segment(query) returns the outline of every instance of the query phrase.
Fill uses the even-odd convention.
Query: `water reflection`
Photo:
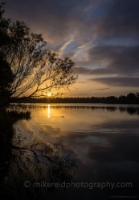
[[[13,194],[16,198],[25,199],[25,195],[29,200],[31,197],[42,199],[47,197],[55,199],[70,199],[76,196],[80,199],[90,199],[94,198],[101,199],[108,199],[110,195],[126,195],[137,196],[136,187],[138,187],[139,169],[139,136],[138,107],[118,106],[120,107],[106,106],[93,106],[69,105],[65,106],[59,105],[49,105],[40,106],[22,105],[20,108],[20,113],[24,111],[30,110],[32,118],[28,122],[25,117],[21,120],[17,122],[18,117],[14,118],[6,115],[0,119],[0,129],[6,133],[7,127],[9,127],[7,134],[1,135],[1,152],[4,152],[1,162],[0,175],[1,182],[4,183],[0,191],[7,194],[7,188],[11,188]],[[84,188],[74,188],[63,193],[63,189],[58,192],[54,193],[52,198],[50,196],[54,188],[33,188],[32,185],[35,182],[42,182],[40,181],[53,182],[71,181],[80,182],[132,182],[134,187],[130,189],[125,188],[120,188],[112,190],[108,188],[101,190],[100,188],[91,190]],[[31,187],[25,188],[22,184],[27,180],[31,180]],[[0,116],[4,116],[3,112]]]
[[[71,109],[74,110],[93,110],[106,110],[110,112],[114,112],[118,110],[119,111],[122,113],[122,112],[126,112],[131,115],[139,115],[139,106],[137,105],[118,105],[112,106],[108,105],[108,107],[106,104],[101,106],[97,104],[98,105],[86,104],[81,104],[83,105],[77,104],[68,104],[70,105],[62,104],[39,104],[39,103],[35,105],[35,106],[31,104],[22,104],[21,103],[20,108],[25,109],[31,109],[42,108],[47,109],[48,117],[49,119],[50,117],[51,108],[58,109],[60,109],[59,110],[63,108],[67,110]],[[16,104],[13,104],[12,107],[17,107]]]
[[[24,112],[10,111],[2,110],[0,113],[0,150],[1,154],[0,165],[0,193],[1,197],[4,197],[16,199],[44,199],[48,196],[55,190],[54,186],[47,188],[35,188],[33,183],[40,182],[55,182],[59,183],[64,182],[69,182],[73,180],[73,175],[76,171],[76,167],[75,160],[69,157],[71,155],[63,155],[63,146],[61,142],[54,143],[50,143],[41,139],[37,137],[32,137],[30,140],[26,138],[19,128],[15,125],[17,121],[24,120],[30,120],[30,112]]]
[[[48,104],[48,110],[47,111],[48,115],[47,115],[49,119],[50,117],[51,111],[50,104]]]

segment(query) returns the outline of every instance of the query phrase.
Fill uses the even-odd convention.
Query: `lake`
[[[15,105],[10,110],[27,111],[29,111],[31,116],[28,120],[24,119],[16,121],[13,125],[14,133],[11,140],[11,145],[8,151],[9,158],[6,161],[8,166],[4,176],[1,189],[10,195],[15,195],[17,199],[27,198],[42,199],[73,199],[99,199],[124,198],[132,198],[137,199],[138,194],[137,189],[139,185],[139,105],[133,105],[83,104],[23,104],[19,107]]]

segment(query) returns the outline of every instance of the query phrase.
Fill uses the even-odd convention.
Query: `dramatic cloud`
[[[74,67],[74,72],[79,74],[90,75],[103,75],[112,74],[114,73],[110,70],[106,68],[103,68],[91,70],[91,69],[83,67]]]
[[[135,87],[135,88],[139,87],[139,78],[135,78],[134,76],[134,78],[130,77],[109,77],[107,78],[102,78],[92,79],[94,82],[94,80],[101,83],[113,86],[117,86],[120,87],[118,86],[131,87]]]
[[[139,60],[138,58],[139,46],[97,46],[92,48],[91,48],[88,53],[89,53],[90,61],[92,64],[93,65],[97,65],[100,67],[105,67],[108,74],[110,71],[117,74],[128,75],[137,75],[137,72],[139,75]],[[103,71],[102,69],[102,73],[103,75]],[[100,70],[99,68],[98,72]]]
[[[127,1],[121,0],[113,0],[108,2],[110,2],[110,5],[108,9],[107,7],[107,12],[103,19],[99,19],[96,28],[97,34],[101,35],[103,38],[104,36],[108,39],[112,38],[111,37],[115,38],[119,37],[120,38],[129,38],[134,40],[138,40],[139,43],[139,11],[138,13],[139,7],[139,1],[137,0],[132,1],[130,0],[125,0]]]
[[[96,3],[95,1],[85,0],[76,0],[78,1],[70,0],[72,1],[64,0],[57,1],[53,0],[39,1],[29,0],[31,1],[24,0],[11,2],[10,0],[6,0],[9,13],[7,16],[11,16],[12,14],[12,18],[26,21],[33,29],[36,29],[45,32],[48,37],[53,38],[52,40],[56,42],[72,36],[77,35],[80,30],[84,30],[84,28],[87,24],[86,23],[87,14],[89,9],[96,7]],[[82,31],[82,36],[83,36],[86,31]],[[84,39],[84,37],[81,38]]]
[[[92,47],[88,52],[89,58],[88,64],[87,62],[83,64],[87,66],[85,67],[75,67],[75,72],[80,74],[91,75],[107,75],[105,74],[112,75],[116,75],[131,76],[135,75],[135,76],[139,75],[139,60],[138,58],[139,46],[94,46],[96,47]],[[91,68],[86,67],[91,64]],[[95,69],[90,69],[93,68],[94,68],[95,66]]]
[[[86,87],[88,87],[88,78],[96,81],[102,84],[117,86],[117,91],[120,86],[127,88],[129,86],[136,88],[138,84],[139,72],[139,61],[138,57],[139,47],[139,0],[130,1],[132,0],[77,0],[57,0],[59,1],[51,0],[39,0],[41,1],[33,0],[28,1],[26,0],[13,0],[15,1],[6,0],[6,11],[5,16],[10,18],[13,20],[18,20],[23,21],[30,27],[33,32],[42,33],[43,37],[48,43],[48,48],[57,52],[62,57],[67,56],[71,58],[75,63],[74,71],[80,75],[81,73],[81,79],[79,75],[79,83],[86,78]],[[78,93],[81,94],[82,87],[78,89]],[[100,88],[106,87],[101,85]]]

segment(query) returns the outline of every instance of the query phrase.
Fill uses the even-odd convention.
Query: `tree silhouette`
[[[56,53],[52,52],[46,48],[46,43],[43,38],[41,34],[36,34],[32,33],[28,27],[26,26],[24,22],[17,21],[13,24],[10,19],[3,18],[4,9],[2,3],[0,6],[0,38],[2,39],[0,43],[0,52],[3,56],[6,63],[7,62],[10,68],[13,75],[13,79],[8,89],[10,98],[12,97],[16,99],[23,96],[27,98],[32,97],[39,97],[46,96],[46,93],[52,91],[55,93],[59,92],[61,88],[66,88],[70,85],[74,83],[77,77],[73,72],[72,68],[74,64],[72,60],[68,58],[60,59]],[[0,67],[6,67],[5,66]]]
[[[130,92],[127,96],[127,102],[130,103],[135,103],[137,98],[137,96],[135,94],[131,93]]]
[[[4,59],[2,55],[0,55],[0,100],[1,98],[0,103],[0,107],[8,103],[9,101],[9,99],[11,95],[11,90],[10,92],[11,85],[14,79],[14,76],[11,70],[9,65]]]

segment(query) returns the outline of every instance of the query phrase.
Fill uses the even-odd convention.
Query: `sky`
[[[64,92],[64,96],[77,97],[86,97],[97,96],[101,97],[126,95],[131,92],[135,93],[139,91],[139,13],[139,0],[38,0],[5,0],[6,3],[5,8],[6,11],[4,16],[12,19],[12,21],[18,20],[20,21],[24,21],[27,26],[35,33],[41,33],[43,37],[47,42],[47,48],[58,53],[60,58],[69,57],[73,60],[75,64],[73,69],[76,74],[78,74],[78,80],[71,86],[69,91]]]

